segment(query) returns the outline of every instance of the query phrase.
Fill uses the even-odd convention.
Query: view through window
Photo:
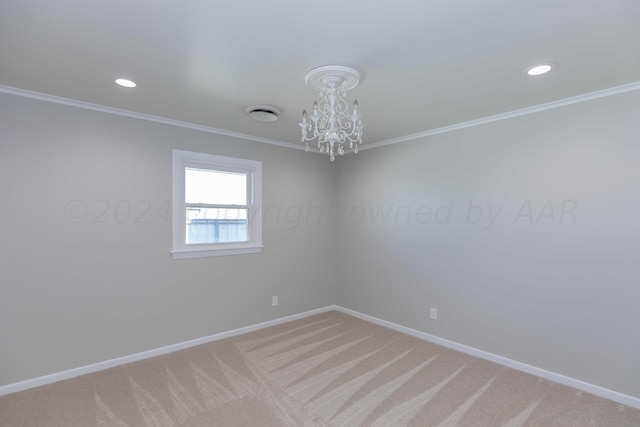
[[[185,194],[186,244],[193,244],[229,242],[245,242],[249,240],[248,219],[248,208],[247,174],[210,170],[198,169],[187,167],[185,171]]]

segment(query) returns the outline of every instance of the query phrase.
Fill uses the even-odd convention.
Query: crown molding
[[[495,122],[597,99],[624,93],[640,90],[640,81],[550,102],[451,125],[413,134],[372,143],[364,144],[359,147],[359,151],[411,141],[435,135]],[[300,150],[305,150],[304,146],[296,144],[205,126],[192,123],[100,105],[8,86],[0,85],[0,92],[49,102],[102,112],[185,128],[220,135]],[[310,152],[319,153],[318,149],[310,149]]]
[[[435,135],[454,131],[467,128],[535,113],[606,97],[633,91],[640,90],[640,81],[589,93],[520,109],[464,122],[430,130],[413,134],[381,141],[360,146],[360,151],[414,140]]]
[[[117,115],[148,121],[200,131],[220,135],[252,141],[270,144],[293,149],[304,150],[304,147],[296,144],[230,131],[158,116],[150,115],[117,108],[51,95],[3,85],[0,85],[0,93],[4,93],[59,104]]]

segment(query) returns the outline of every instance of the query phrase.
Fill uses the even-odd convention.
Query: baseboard
[[[255,331],[287,322],[334,310],[404,333],[411,336],[487,360],[552,381],[608,399],[640,410],[640,398],[634,397],[579,380],[478,349],[445,339],[365,314],[337,305],[331,305],[325,307],[256,324],[208,336],[105,361],[11,384],[0,386],[0,396],[25,390],[130,363],[166,354],[199,345]]]
[[[337,309],[334,305],[325,307],[260,323],[212,335],[137,353],[55,373],[11,384],[0,386],[0,396],[9,394],[60,381],[130,363],[158,356],[223,339],[259,330],[268,327],[303,318],[313,315]]]
[[[427,341],[493,362],[552,381],[580,390],[638,409],[640,409],[640,398],[634,397],[566,376],[491,353],[455,342],[368,315],[340,306],[334,306],[333,309],[369,322],[377,324],[403,333]]]

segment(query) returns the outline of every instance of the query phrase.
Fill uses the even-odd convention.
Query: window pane
[[[227,205],[247,205],[247,175],[243,173],[235,173],[211,170],[206,170],[186,167],[185,170],[185,199],[186,203],[218,204]]]
[[[238,242],[245,242],[249,240],[248,229],[248,209],[203,208],[186,207],[186,244],[213,243]]]

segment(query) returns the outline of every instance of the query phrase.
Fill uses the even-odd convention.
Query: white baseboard
[[[510,359],[478,349],[416,330],[384,320],[346,308],[339,306],[335,306],[334,309],[343,313],[404,333],[408,335],[493,362],[555,382],[602,397],[634,408],[640,409],[640,398],[634,397],[553,372]]]
[[[7,385],[0,386],[0,396],[64,380],[141,360],[166,354],[199,345],[243,334],[321,313],[334,310],[404,333],[408,335],[512,368],[524,372],[608,399],[640,410],[640,398],[627,395],[579,380],[478,349],[445,339],[336,305],[332,305],[260,323],[204,337],[101,362]]]
[[[0,396],[9,394],[52,383],[103,370],[133,362],[158,356],[223,339],[259,330],[264,328],[299,319],[313,315],[333,310],[337,310],[337,306],[328,306],[321,308],[312,310],[228,331],[208,336],[137,353],[84,366],[35,378],[11,384],[0,386]]]

